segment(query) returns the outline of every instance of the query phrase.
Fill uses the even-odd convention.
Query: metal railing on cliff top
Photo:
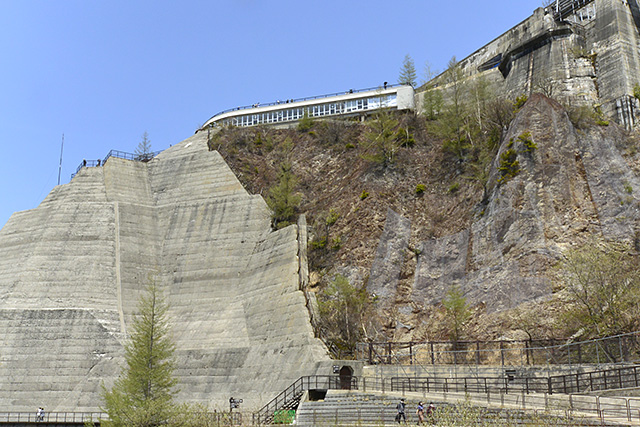
[[[102,166],[106,163],[108,159],[112,157],[135,161],[146,162],[151,160],[158,155],[161,151],[152,152],[139,154],[130,153],[117,150],[110,150],[108,154],[102,159],[92,160],[88,160],[84,159],[79,165],[76,170],[76,172],[71,175],[71,179],[84,167],[98,167]]]

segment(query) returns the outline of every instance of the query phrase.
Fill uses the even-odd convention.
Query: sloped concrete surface
[[[306,236],[295,225],[274,233],[270,229],[270,211],[261,197],[248,194],[218,153],[208,151],[204,133],[177,144],[147,163],[110,158],[103,167],[82,169],[69,184],[56,187],[36,209],[15,213],[0,232],[0,411],[28,411],[43,405],[48,411],[92,411],[100,408],[100,384],[111,385],[123,363],[123,347],[141,290],[151,278],[161,285],[171,306],[172,329],[177,349],[177,372],[181,400],[204,403],[213,408],[226,409],[229,397],[244,398],[243,410],[257,409],[300,376],[326,372],[332,364],[322,343],[314,337],[300,284],[300,271],[308,271],[299,259],[300,247],[306,245]]]

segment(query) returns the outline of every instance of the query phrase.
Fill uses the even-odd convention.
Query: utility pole
[[[60,185],[61,173],[62,161],[63,155],[64,137],[64,132],[62,135],[61,150],[59,166],[58,185]]]

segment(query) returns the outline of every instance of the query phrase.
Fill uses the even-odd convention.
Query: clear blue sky
[[[421,75],[426,60],[437,70],[442,70],[451,57],[463,58],[532,14],[542,0],[404,0],[390,1],[368,0],[212,0],[206,1],[126,0],[0,0],[0,226],[4,225],[13,212],[36,207],[57,183],[61,140],[65,136],[61,184],[67,183],[81,160],[102,158],[112,149],[133,152],[146,130],[154,151],[164,149],[192,135],[196,128],[218,111],[237,106],[376,86],[385,81],[396,82],[404,56],[410,53]]]

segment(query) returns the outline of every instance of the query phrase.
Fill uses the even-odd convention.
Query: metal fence
[[[572,343],[559,339],[517,341],[516,340],[482,341],[465,341],[453,342],[447,341],[411,342],[358,343],[356,347],[356,359],[366,361],[370,364],[445,365],[485,365],[520,366],[550,364],[598,364],[640,361],[640,331],[601,339]]]
[[[0,423],[42,422],[45,423],[82,423],[94,421],[107,417],[106,413],[98,412],[45,412],[44,414],[40,415],[34,411],[32,412],[0,412]]]
[[[518,376],[508,373],[504,376],[444,377],[433,376],[427,377],[392,377],[388,387],[392,391],[429,393],[433,392],[480,393],[502,392],[506,393],[523,391],[527,394],[533,393],[566,394],[582,393],[606,390],[640,387],[640,368],[635,366],[544,377],[536,377]]]
[[[350,376],[344,377],[336,375],[334,376],[306,376],[302,377],[297,380],[259,410],[254,413],[252,423],[255,425],[260,425],[271,424],[278,413],[284,410],[296,408],[303,393],[309,390],[328,390],[343,389],[354,390],[358,389],[358,378]]]
[[[98,167],[102,166],[106,163],[109,158],[114,157],[123,159],[128,160],[144,162],[148,162],[158,155],[161,151],[147,153],[137,154],[125,152],[117,150],[110,150],[108,154],[102,159],[92,160],[88,160],[84,159],[79,165],[76,170],[76,172],[71,175],[72,180],[82,168],[87,167]]]
[[[108,419],[108,414],[101,412],[46,412],[41,416],[35,412],[0,412],[0,425],[4,424],[19,423],[41,423],[45,425],[58,424],[56,425],[75,424],[79,425],[87,423],[92,423],[99,424],[101,419]],[[207,421],[206,425],[215,426],[241,426],[246,421],[251,422],[251,416],[247,420],[243,420],[242,412],[234,412],[214,411],[201,414],[200,418]]]

